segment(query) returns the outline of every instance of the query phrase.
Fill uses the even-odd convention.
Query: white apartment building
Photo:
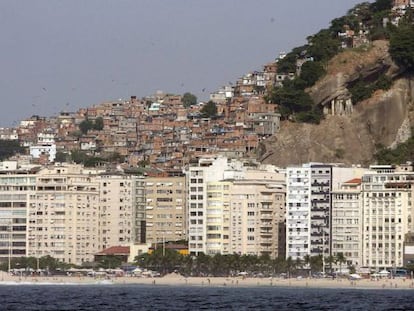
[[[412,206],[414,173],[412,171],[402,170],[390,165],[378,165],[370,167],[370,171],[365,174],[362,178],[362,182],[363,200],[362,205],[363,213],[362,246],[362,265],[378,269],[401,267],[403,263],[404,238],[406,234],[413,231],[413,211]]]
[[[285,203],[285,173],[279,173],[274,166],[248,167],[243,165],[241,161],[235,162],[221,163],[221,174],[217,174],[218,169],[213,167],[214,171],[217,175],[209,175],[210,181],[206,181],[206,189],[203,215],[202,224],[197,221],[200,210],[196,210],[196,205],[191,205],[191,194],[198,189],[193,180],[189,185],[190,201],[189,213],[190,239],[189,244],[199,244],[205,254],[234,254],[232,253],[259,255],[268,255],[273,258],[285,253],[285,229],[284,225]],[[206,234],[199,240],[192,236],[190,230],[196,226]],[[200,172],[200,165],[196,171]]]
[[[332,202],[331,194],[333,188],[345,181],[361,175],[361,168],[347,168],[332,164],[314,163],[308,163],[298,167],[287,167],[286,180],[286,257],[297,258],[303,259],[307,255],[314,256],[318,255],[327,256],[332,255]]]
[[[228,181],[219,181],[215,182],[209,182],[207,185],[207,196],[206,219],[206,255],[223,254],[233,254],[230,244],[230,226],[231,228],[230,219],[230,188],[232,183]]]
[[[363,218],[362,203],[361,182],[361,178],[355,178],[342,184],[340,189],[334,189],[332,192],[332,255],[337,256],[339,252],[344,255],[347,261],[344,266],[353,266],[357,269],[362,265],[362,245],[361,241],[362,235]]]
[[[0,171],[0,262],[6,262],[13,258],[26,256],[27,232],[27,214],[29,203],[35,192],[35,171],[31,170],[19,169],[11,162],[7,160],[8,164],[3,167],[8,168],[14,168]]]
[[[207,203],[207,186],[208,182],[219,181],[225,179],[225,172],[229,167],[228,159],[226,157],[218,156],[212,156],[198,159],[195,162],[191,163],[186,172],[187,177],[188,203],[188,227],[189,249],[189,253],[193,255],[197,255],[200,253],[207,253],[206,244],[206,223],[207,217],[206,213]]]
[[[145,179],[146,207],[146,242],[151,244],[172,241],[186,240],[187,236],[187,217],[186,198],[187,196],[185,180],[185,176],[179,176],[175,177],[149,177]]]
[[[310,167],[302,166],[304,167],[288,167],[286,174],[287,181],[286,184],[286,258],[291,257],[292,259],[303,258],[307,255],[310,255],[310,221],[311,214],[310,210],[311,204],[310,200],[311,196],[311,172]]]

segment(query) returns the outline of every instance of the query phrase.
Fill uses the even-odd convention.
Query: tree
[[[97,117],[95,120],[93,127],[93,129],[100,131],[101,130],[104,128],[103,118],[101,117]]]
[[[16,140],[0,140],[0,160],[3,160],[8,158],[12,156],[17,153],[22,153],[24,150],[24,148],[20,146],[19,142]]]
[[[72,161],[76,163],[77,164],[84,163],[87,159],[88,157],[86,153],[82,151],[78,150],[73,150],[71,153],[71,157]]]
[[[371,4],[371,9],[374,13],[377,12],[388,10],[392,10],[391,9],[393,6],[393,0],[376,0],[375,2]]]
[[[286,260],[286,272],[288,276],[288,278],[290,278],[292,273],[292,271],[295,267],[295,263],[291,256],[289,256]]]
[[[89,130],[93,128],[93,122],[88,119],[83,120],[79,125],[79,128],[82,133],[82,134],[86,134]]]
[[[122,261],[118,256],[112,255],[107,255],[103,256],[100,256],[99,261],[99,266],[102,268],[109,269],[113,269],[118,268],[122,265]]]
[[[346,263],[346,259],[343,253],[342,252],[338,252],[340,253],[337,253],[336,257],[336,261],[339,263],[340,267],[339,272],[342,273],[342,264],[345,263]]]
[[[391,34],[389,46],[389,52],[393,60],[401,67],[407,70],[412,73],[414,70],[414,25],[411,23],[403,23],[394,30]]]
[[[197,104],[197,97],[194,95],[188,92],[185,92],[182,98],[182,102],[185,108],[187,108],[189,107]]]
[[[309,54],[313,57],[315,61],[327,61],[334,56],[339,52],[340,42],[336,35],[332,31],[327,29],[324,29],[315,35],[308,38],[310,45],[308,50]]]
[[[305,86],[308,87],[313,85],[325,74],[325,70],[320,62],[319,62],[310,61],[306,62],[302,65],[301,70],[300,78],[305,82]]]
[[[321,271],[323,267],[323,260],[322,255],[315,255],[317,256],[312,256],[310,259],[310,264],[311,270],[312,272]]]
[[[217,115],[217,104],[212,101],[208,101],[202,108],[200,111],[204,117],[209,118],[211,118]]]
[[[66,162],[69,156],[68,154],[64,152],[59,151],[56,153],[55,162]]]
[[[330,255],[326,257],[325,260],[326,262],[329,266],[330,272],[333,272],[332,266],[336,261],[336,260],[335,256],[331,255]]]

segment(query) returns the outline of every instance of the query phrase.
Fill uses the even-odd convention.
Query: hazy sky
[[[209,93],[251,71],[262,69],[262,65],[275,59],[281,51],[287,51],[306,42],[306,37],[328,26],[332,19],[343,15],[360,0],[158,0],[0,0],[0,86],[1,102],[0,127],[13,126],[17,122],[34,114],[45,116],[57,115],[61,111],[72,111],[108,100],[151,95],[158,90],[177,94],[192,92],[201,100],[208,99]]]

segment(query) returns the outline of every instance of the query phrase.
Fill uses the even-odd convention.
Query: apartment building
[[[281,257],[285,257],[285,175],[281,173],[268,173],[269,179],[259,177],[256,170],[257,177],[251,179],[247,176],[242,180],[235,180],[232,184],[230,195],[230,241],[231,253],[254,255],[260,256],[267,255],[272,258]]]
[[[205,253],[210,255],[217,254],[230,254],[234,253],[256,255],[268,255],[273,258],[284,254],[285,248],[285,229],[284,225],[285,207],[285,173],[279,173],[274,166],[245,166],[242,161],[221,162],[221,166],[213,161],[210,174],[208,165],[201,176],[209,178],[205,186],[206,190],[202,195],[207,197],[204,203],[203,219],[201,219],[196,205],[191,206],[191,194],[201,188],[200,183],[195,186],[195,180],[191,181],[189,189],[190,197],[189,213],[190,241],[190,247],[198,243]],[[191,228],[196,228],[200,231],[206,233],[202,237],[197,239],[192,233]],[[195,178],[194,171],[200,173],[201,165],[197,169],[191,171]]]
[[[311,171],[311,193],[310,202],[311,206],[310,213],[310,233],[311,241],[310,256],[322,255],[331,255],[331,201],[332,179],[332,166],[323,164],[319,165],[317,164],[310,167]]]
[[[9,161],[2,163],[0,171],[0,262],[8,262],[11,258],[22,257],[26,256],[27,230],[27,212],[29,203],[35,192],[35,172],[34,167],[18,168],[16,162]]]
[[[140,240],[140,235],[136,236],[135,232],[140,226],[141,218],[136,225],[134,222],[134,216],[136,216],[137,209],[143,205],[138,203],[136,192],[144,189],[135,183],[140,181],[136,176],[128,175],[118,172],[113,173],[104,173],[97,175],[95,179],[99,184],[99,239],[101,242],[99,249],[105,249],[114,246],[127,246]]]
[[[318,163],[308,163],[298,167],[287,167],[286,204],[286,237],[287,249],[286,256],[295,259],[299,258],[302,259],[307,255],[314,256],[320,255],[325,256],[332,255],[332,189],[343,182],[362,175],[361,168],[348,168],[337,165]]]
[[[28,236],[27,255],[36,257],[51,256],[62,262],[77,264],[93,260],[93,254],[100,250],[99,231],[99,183],[88,174],[83,172],[80,166],[70,165],[72,166],[55,166],[43,169],[37,174],[35,194],[31,197],[28,214]]]
[[[363,196],[362,207],[363,213],[362,246],[362,265],[380,270],[386,268],[399,267],[403,265],[404,239],[406,234],[413,231],[413,211],[412,206],[414,173],[406,167],[402,168],[389,165],[378,165],[374,166],[370,166],[370,170],[362,176],[362,186]]]
[[[136,176],[134,179],[133,195],[135,196],[133,203],[134,205],[132,213],[133,222],[132,227],[133,238],[132,242],[135,244],[146,244],[146,205],[145,182],[145,178]]]
[[[340,252],[344,255],[347,261],[344,266],[354,266],[357,270],[362,264],[362,245],[361,241],[362,235],[363,218],[362,203],[361,178],[354,178],[354,179],[344,182],[339,189],[334,189],[332,192],[332,255],[337,256]]]
[[[230,189],[233,184],[229,181],[215,181],[207,183],[207,194],[206,217],[206,223],[205,227],[206,233],[206,238],[205,245],[207,255],[222,254],[224,255],[233,253],[230,242],[231,227],[231,223],[230,219],[231,215],[230,210]]]
[[[78,165],[62,164],[43,168],[36,176],[34,193],[29,197],[27,233],[28,237],[27,250],[27,256],[41,257],[49,255],[63,262],[77,264],[93,261],[94,254],[110,246],[124,246],[132,244],[145,242],[145,197],[143,180],[136,176],[86,169]]]
[[[187,204],[186,200],[187,194],[186,189],[185,176],[178,176],[174,177],[149,177],[145,179],[146,207],[146,242],[153,244],[163,242],[185,240],[187,237]]]
[[[206,229],[205,225],[207,220],[206,216],[207,200],[207,186],[208,182],[220,181],[224,179],[224,172],[228,167],[228,160],[226,157],[216,156],[206,157],[197,159],[191,163],[187,169],[186,174],[187,178],[188,200],[187,204],[188,208],[188,227],[189,249],[190,254],[197,255],[200,253],[207,253],[206,244]]]
[[[286,185],[286,257],[290,257],[293,259],[301,259],[310,254],[310,235],[311,211],[310,213],[311,204],[310,200],[311,196],[311,174],[310,167],[302,166],[304,167],[291,167],[287,168],[286,176],[287,180]]]
[[[209,182],[215,182],[233,179],[243,179],[244,161],[231,159],[221,155],[213,155],[201,157],[190,163],[186,171],[186,175],[188,194],[188,226],[189,252],[194,255],[201,253],[207,253],[206,245],[207,197],[207,186]]]

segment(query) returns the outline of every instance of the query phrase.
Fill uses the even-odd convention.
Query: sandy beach
[[[0,285],[47,285],[51,284],[76,285],[83,284],[87,285],[100,284],[104,285],[129,284],[134,284],[160,286],[209,286],[222,287],[226,286],[233,287],[251,287],[255,286],[305,288],[342,288],[377,289],[414,289],[414,280],[398,278],[394,279],[382,279],[374,280],[362,279],[358,280],[336,279],[323,279],[293,278],[289,279],[275,278],[249,278],[235,277],[231,278],[221,277],[184,277],[178,274],[170,274],[163,277],[150,278],[129,276],[106,278],[97,278],[81,276],[22,276],[12,276],[5,272],[0,272]]]

